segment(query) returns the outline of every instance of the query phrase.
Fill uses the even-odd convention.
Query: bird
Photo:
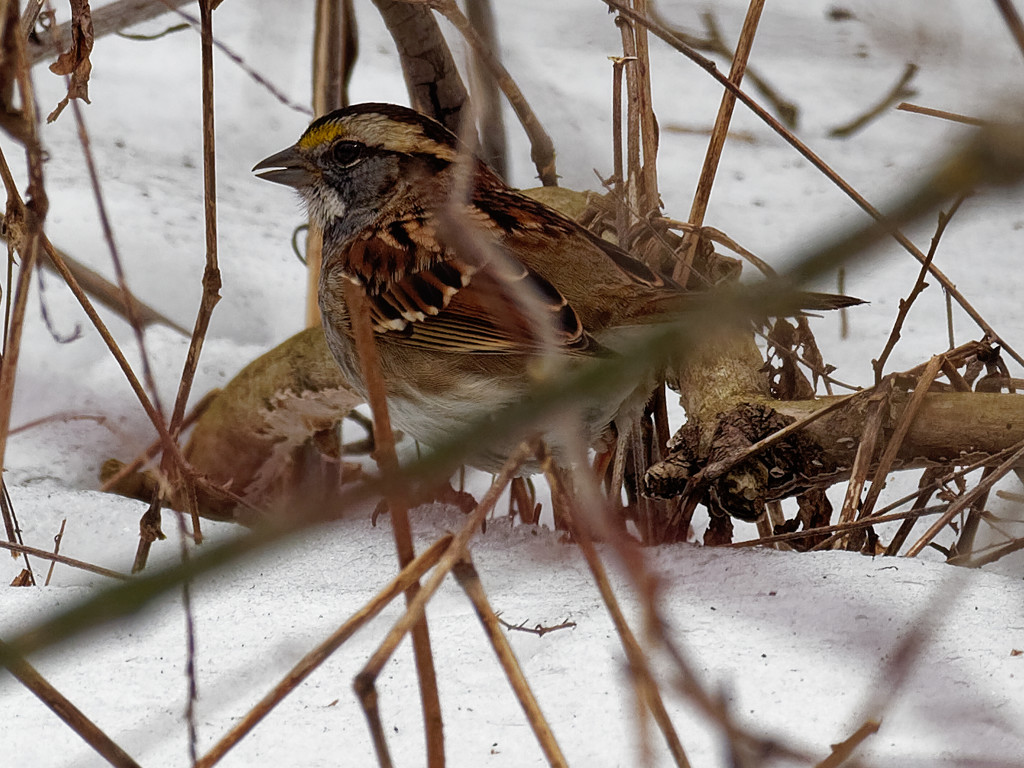
[[[464,149],[459,138],[438,122],[410,108],[384,103],[359,103],[316,118],[293,145],[262,160],[253,169],[259,178],[296,189],[324,237],[318,299],[327,343],[343,374],[365,396],[344,295],[345,280],[361,286],[368,301],[392,422],[407,435],[431,447],[528,396],[547,360],[573,365],[588,359],[612,357],[635,338],[638,329],[676,316],[693,293],[557,211],[508,186],[492,169]],[[659,379],[653,368],[615,391],[574,404],[580,440],[598,450],[607,449],[627,421],[638,416]],[[469,464],[494,472],[520,440],[507,437],[468,459]],[[807,294],[813,309],[846,306],[860,300],[826,294]]]

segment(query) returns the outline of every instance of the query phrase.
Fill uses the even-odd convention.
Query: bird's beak
[[[293,146],[266,158],[255,165],[252,172],[263,171],[256,174],[259,178],[292,187],[298,188],[312,184],[313,178],[311,170],[298,150]]]

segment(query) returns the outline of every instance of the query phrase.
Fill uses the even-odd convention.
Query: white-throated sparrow
[[[359,388],[361,382],[341,286],[346,279],[362,284],[369,300],[393,422],[407,434],[428,445],[524,396],[532,384],[535,360],[552,346],[566,359],[605,354],[619,346],[629,330],[678,310],[685,292],[678,285],[556,211],[513,190],[481,161],[471,161],[467,190],[460,203],[459,139],[438,123],[410,109],[394,105],[369,103],[350,106],[316,120],[293,146],[263,160],[252,169],[262,178],[298,189],[323,233],[323,257],[318,296],[328,345],[348,379]],[[635,417],[656,383],[653,371],[647,377],[608,399],[578,406],[587,444],[598,444],[618,417]],[[507,441],[471,463],[492,470],[508,450]]]

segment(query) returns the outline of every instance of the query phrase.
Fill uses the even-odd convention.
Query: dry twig
[[[454,566],[452,572],[459,584],[470,599],[490,641],[501,666],[550,766],[554,768],[569,766],[566,761],[513,652],[509,641],[501,630],[498,620],[488,601],[478,574],[468,551]]]
[[[697,230],[702,227],[731,120],[737,97],[731,90],[724,90],[691,208],[688,224]],[[765,0],[751,0],[746,14],[729,75],[729,79],[737,88],[741,85]],[[699,241],[698,235],[690,234],[684,239],[684,249],[676,266],[673,275],[680,284],[687,285]]]
[[[36,557],[112,578],[120,580],[128,580],[129,576],[125,574],[102,567],[37,548],[11,542],[0,541],[0,547],[16,553],[29,554]]]
[[[384,475],[393,475],[398,469],[393,433],[388,412],[386,387],[374,338],[369,306],[362,287],[346,279],[343,284],[361,374],[367,390],[367,397],[373,417],[373,430],[376,449],[375,458]],[[425,616],[420,616],[412,626],[412,643],[419,682],[427,743],[427,756],[429,768],[441,768],[444,764],[443,724],[428,628]],[[400,568],[406,567],[415,557],[408,515],[408,505],[404,491],[400,486],[395,486],[387,496]],[[417,581],[410,584],[404,594],[410,610],[421,591]],[[378,756],[386,755],[386,748],[381,741],[378,745]]]
[[[517,631],[535,635],[541,637],[549,633],[565,629],[575,628],[577,623],[567,620],[555,625],[549,626],[538,624],[532,626],[527,626],[529,620],[525,620],[518,624],[512,624],[506,621],[502,618],[500,613],[495,613],[495,618],[500,625],[509,631]]]
[[[928,253],[922,265],[917,279],[906,299],[900,299],[898,312],[888,339],[878,359],[872,361],[876,384],[881,381],[885,363],[900,338],[900,332],[914,302],[927,286],[925,281],[936,253],[938,245],[947,226],[967,196],[962,194],[950,208],[948,213],[939,211],[937,228],[932,238]]]
[[[407,603],[407,610],[395,625],[355,679],[353,685],[367,719],[378,760],[382,768],[388,768],[392,765],[378,708],[375,682],[384,666],[393,654],[401,640],[422,621],[427,603],[463,555],[469,542],[493,508],[503,490],[531,452],[528,446],[523,445],[511,455],[459,532],[455,536],[430,577]]]
[[[897,106],[898,110],[935,117],[965,124],[981,127],[991,125],[990,121],[980,119],[947,111],[935,109],[904,102]]]
[[[901,77],[893,87],[878,103],[847,123],[830,130],[828,135],[832,138],[847,138],[861,129],[888,110],[891,105],[898,100],[906,98],[911,98],[917,94],[916,90],[908,86],[918,71],[917,65],[913,63],[908,63]]]
[[[611,8],[635,22],[643,24],[660,38],[699,66],[729,90],[764,122],[837,186],[877,223],[877,235],[890,235],[910,254],[923,263],[927,257],[895,225],[806,145],[747,94],[717,70],[713,62],[698,53],[657,20],[637,13],[629,8],[620,0],[602,0]],[[1024,366],[1024,358],[999,335],[956,287],[950,279],[933,264],[929,270],[948,293],[989,337],[997,341],[1010,356]],[[963,164],[964,159],[951,170],[951,174],[959,172],[960,191],[969,183],[968,178],[982,174],[996,175],[997,171],[1009,170],[1006,162],[1000,162],[998,167],[972,168]],[[913,212],[918,212],[933,200],[916,200]],[[984,163],[985,158],[976,154],[971,160]],[[943,187],[931,185],[933,193],[938,193]],[[946,179],[947,186],[953,179],[953,174]],[[870,242],[866,237],[861,244],[867,246]],[[940,202],[940,195],[935,195],[935,203]]]
[[[994,0],[994,1],[1006,24],[1014,38],[1022,54],[1024,54],[1024,23],[1014,5],[1012,0]]]
[[[544,186],[557,186],[554,145],[516,83],[495,53],[487,44],[453,0],[407,0],[412,3],[425,5],[441,13],[463,36],[470,45],[475,55],[495,79],[520,121],[531,143],[531,157],[538,171],[539,178]]]
[[[559,504],[567,514],[570,530],[586,561],[625,652],[638,702],[642,703],[644,711],[649,711],[660,729],[675,763],[679,768],[689,768],[690,763],[666,708],[658,685],[653,676],[648,660],[624,616],[607,577],[607,573],[594,545],[590,526],[595,523],[604,528],[610,528],[604,515],[599,512],[589,515],[583,514],[574,495],[566,486],[550,454],[544,452],[539,456],[541,465],[551,487],[553,502]],[[648,574],[644,573],[642,566],[629,568],[632,576],[637,577],[639,583],[649,583]],[[612,541],[625,546],[623,537],[616,532],[611,532]],[[641,599],[649,595],[645,590],[638,590]],[[638,562],[625,561],[628,566],[639,566]],[[654,607],[649,600],[644,607]]]
[[[53,555],[58,556],[66,524],[66,518],[64,518],[61,523],[60,528],[54,539],[54,548]],[[44,586],[49,586],[52,577],[56,562],[55,560],[51,560],[44,583]]]
[[[937,534],[951,522],[953,518],[983,495],[988,493],[992,486],[1007,473],[1020,465],[1021,460],[1024,456],[1024,441],[1013,446],[1013,453],[1003,462],[996,467],[972,489],[962,495],[953,502],[939,519],[935,521],[922,537],[907,550],[906,557],[913,557],[920,553],[934,538]]]
[[[202,758],[195,762],[194,768],[211,768],[268,715],[273,709],[349,639],[360,628],[379,614],[395,597],[404,592],[425,573],[436,564],[449,546],[453,537],[449,533],[439,539],[402,569],[399,574],[370,601],[325,640],[300,659],[287,675],[212,747]]]
[[[24,658],[8,662],[7,667],[12,674],[112,766],[116,768],[140,768],[139,764],[133,759],[81,711],[49,683]],[[0,640],[0,650],[4,649],[5,644]]]

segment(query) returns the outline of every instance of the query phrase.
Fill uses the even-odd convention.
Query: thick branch
[[[666,460],[653,466],[644,478],[647,492],[661,497],[681,495],[694,482],[713,495],[726,512],[742,518],[757,518],[764,503],[848,479],[870,410],[871,398],[855,396],[790,436],[718,474],[713,465],[778,430],[792,421],[804,419],[835,404],[837,398],[791,401],[752,398],[743,404],[737,403],[730,412],[716,414],[712,439],[702,438],[696,427],[688,425],[676,436],[674,449]],[[893,471],[950,463],[960,465],[980,461],[1024,440],[1024,396],[971,392],[935,392],[926,394],[892,465]],[[910,401],[910,393],[896,391],[883,414],[883,434],[891,431]]]
[[[460,118],[462,109],[468,98],[465,88],[456,66],[431,10],[426,6],[407,3],[400,0],[373,0],[396,44],[413,109],[437,119],[457,135],[462,128]]]

